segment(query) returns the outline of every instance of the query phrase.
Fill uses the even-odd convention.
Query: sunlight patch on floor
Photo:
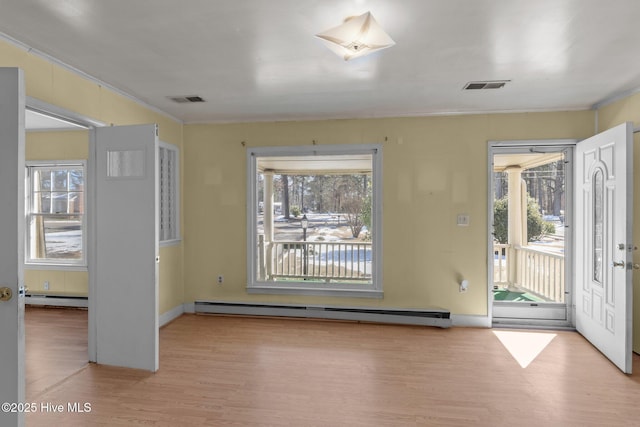
[[[546,347],[557,335],[553,333],[530,332],[510,331],[492,331],[503,345],[520,365],[522,368],[526,368]]]

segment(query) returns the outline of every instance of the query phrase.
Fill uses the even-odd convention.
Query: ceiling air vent
[[[205,101],[202,97],[195,95],[191,95],[193,96],[172,96],[168,97],[168,98],[177,103],[192,103],[205,102]]]
[[[490,89],[498,89],[503,87],[511,80],[497,80],[493,81],[478,81],[468,82],[463,88],[463,90],[467,90]]]

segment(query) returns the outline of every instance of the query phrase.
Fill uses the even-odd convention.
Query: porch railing
[[[258,253],[271,254],[272,262],[269,262],[269,255],[265,256],[261,261],[265,263],[265,275],[267,280],[278,279],[284,279],[321,280],[327,282],[340,280],[345,281],[372,281],[372,246],[370,242],[313,242],[291,241],[278,241],[269,243],[263,242],[261,238],[258,244],[266,247],[259,247]]]
[[[564,255],[547,252],[541,250],[528,247],[516,247],[517,269],[517,283],[518,287],[528,290],[534,294],[555,302],[564,302],[565,298],[565,270]]]
[[[493,244],[493,253],[494,267],[493,271],[494,281],[494,285],[499,286],[507,286],[509,282],[509,272],[508,268],[509,264],[509,251],[510,245],[506,244]]]
[[[528,246],[514,246],[507,244],[494,244],[493,248],[494,268],[493,274],[494,285],[506,287],[511,285],[521,290],[531,293],[548,301],[565,302],[565,268],[564,255],[550,252]]]

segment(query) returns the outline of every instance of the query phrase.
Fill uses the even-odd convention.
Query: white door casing
[[[24,292],[21,288],[23,283],[24,240],[25,178],[25,160],[24,156],[25,140],[24,122],[25,98],[23,72],[16,68],[0,68],[0,255],[0,287],[8,287],[13,295],[8,301],[0,301],[0,401],[3,405],[0,415],[0,427],[24,426],[24,416],[17,404],[25,402],[24,327]],[[17,405],[7,407],[5,403]]]
[[[489,142],[489,181],[488,185],[491,190],[488,195],[489,241],[488,295],[491,321],[495,324],[512,324],[566,327],[572,325],[572,320],[570,307],[572,303],[571,284],[573,279],[571,266],[573,256],[572,237],[573,228],[563,223],[555,227],[562,227],[564,266],[559,266],[551,260],[542,264],[546,266],[534,276],[543,284],[545,280],[544,276],[548,271],[555,273],[553,283],[548,283],[549,287],[557,286],[562,280],[564,284],[564,302],[554,301],[504,301],[494,300],[495,269],[500,267],[496,265],[494,249],[494,228],[495,224],[494,211],[496,185],[496,174],[493,169],[498,155],[503,163],[507,158],[515,164],[525,161],[523,168],[527,170],[540,164],[529,165],[522,157],[540,155],[563,156],[565,174],[564,189],[568,198],[572,200],[573,185],[572,172],[573,156],[576,140],[562,139],[554,140],[526,140]],[[507,277],[508,281],[516,284],[520,276],[527,276],[531,280],[533,269],[528,270],[530,274],[517,273],[518,268],[528,269],[518,261],[518,256],[512,256],[516,282]],[[572,217],[572,203],[565,203],[564,213],[568,219]],[[527,192],[526,185],[521,190],[522,195]],[[560,160],[560,156],[548,161]],[[504,274],[498,280],[505,280]],[[524,205],[521,212],[526,212]],[[538,157],[535,162],[541,162]],[[522,177],[517,182],[522,183]]]
[[[584,336],[617,366],[624,372],[631,373],[632,329],[632,182],[633,164],[632,141],[633,127],[631,123],[624,123],[577,144],[576,151],[575,186],[575,284],[576,328]]]
[[[138,125],[134,126],[106,127],[96,129],[96,200],[95,273],[96,361],[103,364],[156,371],[159,365],[158,350],[158,224],[159,218],[157,201],[158,197],[157,160],[158,152],[157,125]]]

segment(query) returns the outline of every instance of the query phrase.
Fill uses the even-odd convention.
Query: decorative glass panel
[[[604,179],[602,169],[598,169],[594,172],[593,179],[593,238],[593,280],[600,283],[603,283],[603,262],[604,220],[603,216],[604,208]]]
[[[144,150],[115,150],[107,152],[107,176],[111,178],[125,178],[144,177],[145,173],[144,162],[145,154]]]
[[[177,239],[178,237],[177,184],[177,150],[166,147],[160,147],[159,152],[159,170],[160,192],[160,240],[163,241]]]

